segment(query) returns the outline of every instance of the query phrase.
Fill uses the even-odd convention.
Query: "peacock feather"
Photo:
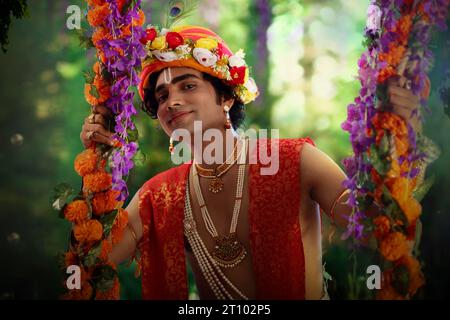
[[[197,9],[199,1],[197,0],[170,0],[168,3],[168,7],[166,15],[166,21],[165,28],[169,29],[189,16]]]

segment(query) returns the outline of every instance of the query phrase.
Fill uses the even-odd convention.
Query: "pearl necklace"
[[[205,278],[217,299],[234,299],[230,292],[230,289],[242,299],[248,300],[248,297],[239,290],[228,278],[221,269],[221,266],[217,259],[210,254],[201,238],[200,238],[193,215],[190,199],[189,180],[186,183],[185,205],[184,212],[185,216],[184,221],[184,232],[186,236]],[[244,172],[241,168],[245,168],[245,163],[241,162],[238,175],[238,186],[237,194],[242,195]],[[238,210],[233,212],[233,216],[232,225],[230,231],[234,227],[235,230],[237,223]],[[243,154],[246,155],[245,150],[245,143],[243,143]],[[242,184],[240,193],[238,192],[240,184]],[[239,198],[239,209],[241,200]]]

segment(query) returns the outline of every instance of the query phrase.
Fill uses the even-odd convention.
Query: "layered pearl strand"
[[[247,253],[242,243],[237,239],[236,232],[237,224],[241,206],[245,169],[245,158],[246,154],[245,150],[246,144],[244,140],[241,144],[241,149],[239,153],[240,157],[240,163],[238,171],[237,184],[235,200],[229,234],[226,236],[220,236],[216,229],[206,206],[200,186],[199,179],[195,166],[193,168],[193,183],[195,192],[201,211],[203,220],[207,230],[214,239],[216,243],[212,255],[213,257],[220,266],[226,268],[232,268],[239,264],[245,257]]]
[[[198,232],[194,218],[190,200],[189,182],[186,182],[184,231],[204,276],[206,280],[217,299],[233,299],[230,289],[242,299],[248,300],[248,297],[239,290],[228,278],[223,272],[221,267],[227,267],[234,266],[243,260],[246,252],[238,257],[233,263],[223,264],[210,254]],[[233,212],[233,216],[230,228],[230,234],[235,235],[236,228],[242,199],[243,184],[245,176],[245,161],[240,161],[238,176],[236,196],[235,204]],[[197,184],[195,181],[195,166],[193,166],[194,179],[194,187],[198,198],[206,228],[211,235],[217,239],[218,234],[204,204],[204,200],[201,194],[201,190],[197,190]],[[241,155],[246,156],[246,143],[244,141]]]

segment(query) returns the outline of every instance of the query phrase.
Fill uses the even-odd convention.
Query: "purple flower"
[[[114,138],[118,140],[122,145],[121,149],[117,149],[112,153],[110,164],[113,181],[113,189],[120,191],[119,200],[125,200],[128,195],[128,190],[124,178],[127,176],[134,165],[133,158],[137,151],[138,147],[137,142],[128,142],[128,129],[135,129],[132,117],[138,113],[133,104],[134,93],[131,86],[136,86],[139,82],[138,71],[135,69],[140,68],[141,60],[145,57],[146,52],[139,40],[144,35],[145,31],[140,27],[131,27],[132,35],[122,35],[121,26],[130,24],[133,18],[138,19],[141,0],[136,0],[133,7],[123,14],[117,9],[117,0],[106,0],[111,10],[111,14],[107,18],[107,24],[112,34],[116,36],[112,39],[100,41],[102,49],[107,60],[106,64],[108,72],[112,75],[111,97],[106,102],[107,107],[111,109],[115,116],[115,133]]]

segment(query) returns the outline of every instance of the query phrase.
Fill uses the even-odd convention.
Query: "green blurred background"
[[[81,181],[73,169],[73,159],[83,149],[79,137],[83,120],[91,111],[83,96],[84,80],[82,74],[93,64],[93,54],[81,48],[75,30],[67,30],[66,23],[68,5],[75,4],[86,10],[84,1],[40,1],[28,1],[28,15],[20,20],[13,20],[9,34],[8,53],[0,53],[0,178],[0,299],[56,299],[62,290],[55,254],[66,249],[70,225],[57,217],[57,213],[51,209],[49,200],[54,186],[63,181],[79,189]],[[339,126],[346,119],[346,107],[356,96],[360,84],[355,80],[358,59],[363,50],[362,37],[368,1],[354,0],[297,1],[293,0],[202,0],[196,14],[187,21],[210,27],[225,39],[233,51],[243,47],[263,95],[249,107],[244,128],[279,128],[281,137],[310,137],[339,164],[351,151],[348,136]],[[443,107],[438,98],[437,88],[445,81],[444,71],[449,67],[449,32],[434,34],[432,43],[436,61],[431,74],[432,90],[430,105],[432,112],[426,119],[425,132],[441,149],[441,157],[428,168],[428,175],[435,175],[437,181],[423,201],[423,233],[421,252],[428,284],[419,297],[428,299],[448,297],[450,286],[450,258],[447,252],[450,242],[450,197],[447,193],[450,188],[450,156],[449,145],[450,119],[444,115]],[[170,166],[167,138],[156,122],[140,111],[136,120],[140,134],[140,146],[146,157],[144,163],[134,169],[129,179],[130,194],[134,194],[144,181]],[[351,290],[348,278],[353,269],[348,247],[337,235],[328,242],[328,219],[324,217],[324,245],[326,268],[334,279],[330,284],[330,294],[334,299],[368,298],[371,292]],[[123,299],[140,299],[140,280],[133,277],[134,267],[120,266]],[[160,23],[165,1],[144,1],[143,8],[147,15],[147,23]],[[371,261],[371,253],[360,252],[355,276],[363,285],[366,265]]]

